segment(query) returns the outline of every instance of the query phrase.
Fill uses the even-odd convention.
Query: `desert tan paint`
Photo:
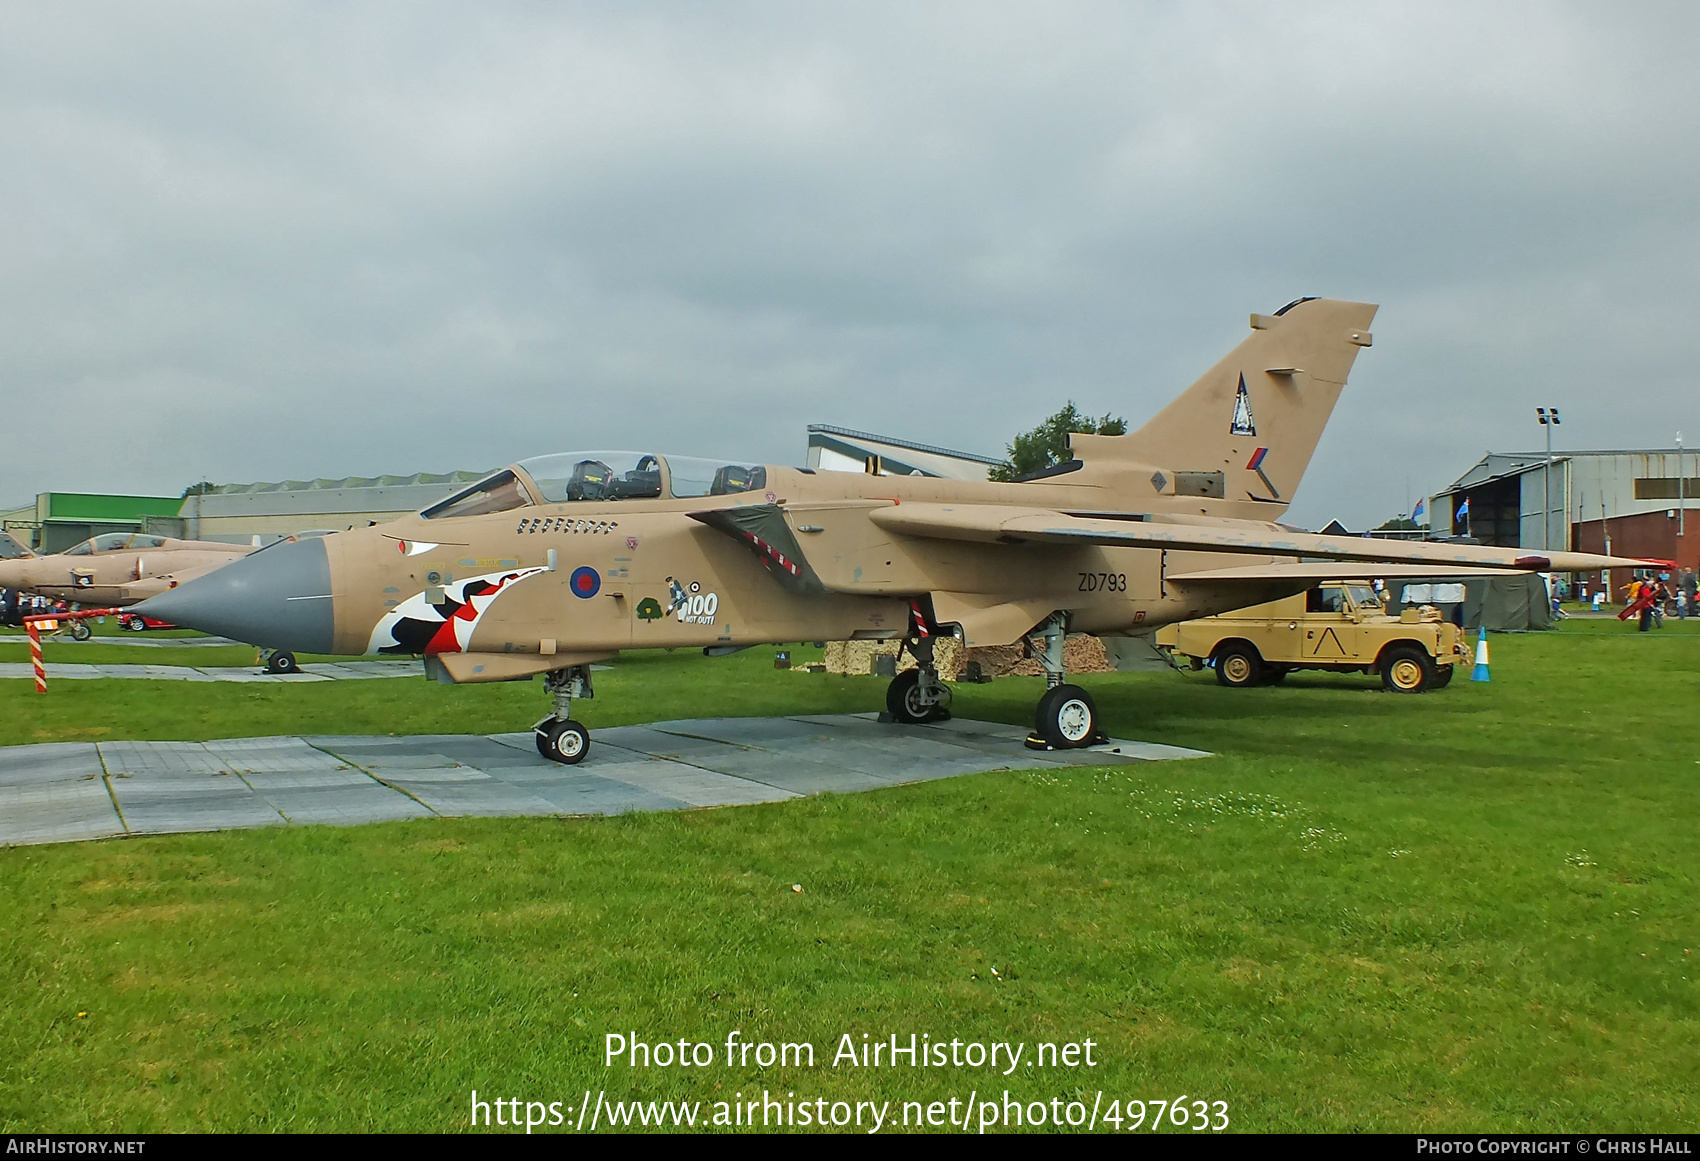
[[[438,584],[503,570],[545,567],[553,549],[555,570],[523,578],[489,603],[466,650],[440,659],[456,681],[498,680],[575,665],[632,647],[730,647],[797,641],[899,636],[908,631],[911,597],[929,597],[939,624],[959,626],[969,645],[1006,644],[1056,611],[1067,612],[1071,629],[1097,633],[1135,633],[1296,593],[1316,583],[1315,566],[1290,563],[1301,557],[1410,563],[1432,571],[1515,568],[1516,550],[1292,534],[1272,522],[1285,511],[1358,352],[1369,345],[1374,305],[1309,299],[1276,316],[1252,316],[1253,334],[1141,429],[1123,437],[1074,436],[1078,469],[1037,481],[1002,483],[806,471],[769,465],[764,491],[723,496],[542,504],[477,516],[429,519],[419,516],[325,537],[332,581],[336,653],[365,653],[379,621],[396,606]],[[688,515],[766,501],[770,494],[826,592],[799,596],[782,587],[747,544]],[[711,622],[637,615],[645,599],[669,606],[670,581],[716,599]],[[569,577],[581,565],[597,570],[601,590],[587,600],[570,592]],[[1552,568],[1597,568],[1608,558],[1553,553]],[[573,529],[531,533],[539,517],[571,517]],[[1378,575],[1377,569],[1334,565],[1328,576]],[[1218,491],[1220,495],[1182,494],[1182,486]],[[1244,376],[1246,415],[1236,411]],[[436,545],[407,556],[408,545]]]
[[[0,561],[0,588],[15,588],[57,600],[72,600],[84,605],[123,606],[134,604],[247,555],[254,550],[248,546],[147,536],[162,543],[144,549],[124,548],[80,554],[61,553]]]

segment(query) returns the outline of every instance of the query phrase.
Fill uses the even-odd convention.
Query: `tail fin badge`
[[[1239,379],[1230,431],[1231,435],[1256,437],[1257,433],[1243,371]]]

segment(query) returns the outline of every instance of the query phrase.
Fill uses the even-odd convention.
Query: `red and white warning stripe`
[[[26,620],[29,638],[31,660],[34,673],[34,680],[37,693],[46,694],[46,674],[42,655],[39,625],[33,620]]]

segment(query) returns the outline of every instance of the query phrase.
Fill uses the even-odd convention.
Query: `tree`
[[[218,486],[204,480],[184,488],[182,498],[188,498],[192,496],[199,496],[212,493]]]
[[[1374,531],[1419,531],[1423,528],[1406,516],[1402,515],[1386,521],[1377,527]]]
[[[988,475],[991,480],[1009,482],[1067,461],[1071,458],[1068,446],[1070,433],[1124,435],[1128,431],[1125,418],[1108,415],[1095,419],[1081,413],[1071,399],[1064,407],[1032,430],[1018,434],[1006,449],[1008,456],[1006,462],[991,469]]]

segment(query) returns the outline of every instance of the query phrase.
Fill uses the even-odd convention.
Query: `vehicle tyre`
[[[147,626],[144,619],[139,616],[130,616],[123,619],[122,627],[130,631],[137,632],[145,631]]]
[[[1270,666],[1265,669],[1263,683],[1273,685],[1284,681],[1291,671],[1282,667]]]
[[[267,672],[273,674],[287,674],[299,672],[299,665],[293,653],[288,651],[276,651],[268,659],[266,665]]]
[[[1265,664],[1256,648],[1245,642],[1229,642],[1220,646],[1215,653],[1215,667],[1218,682],[1227,687],[1242,688],[1254,686],[1264,680]]]
[[[1036,718],[1036,732],[1050,744],[1058,748],[1078,748],[1094,744],[1100,736],[1095,703],[1088,693],[1080,687],[1064,684],[1048,690],[1039,702]]]
[[[905,724],[918,724],[947,719],[950,715],[943,701],[928,706],[921,700],[919,684],[920,674],[918,669],[911,669],[899,673],[888,686],[886,701],[888,712],[894,721]]]
[[[536,732],[538,750],[544,757],[562,764],[577,764],[585,758],[590,748],[590,738],[588,729],[577,721],[553,719],[545,726],[539,727]]]
[[[1419,647],[1408,645],[1391,647],[1385,654],[1382,661],[1382,679],[1384,687],[1390,692],[1405,693],[1419,693],[1434,686],[1436,679],[1436,668],[1430,656]]]
[[[1435,676],[1432,683],[1432,688],[1443,688],[1450,683],[1458,666],[1455,664],[1435,666]]]
[[[70,623],[69,631],[72,638],[77,641],[86,641],[92,637],[92,630],[86,621],[78,620]]]

